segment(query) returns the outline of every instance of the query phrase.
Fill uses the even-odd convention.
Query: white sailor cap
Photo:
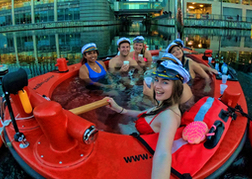
[[[179,45],[179,46],[184,47],[184,42],[180,39],[175,39],[173,42]]]
[[[130,39],[126,38],[127,37],[123,37],[119,39],[118,38],[117,45],[118,46],[123,42],[129,42],[127,43],[131,44]]]
[[[170,53],[164,53],[162,56],[162,58],[156,62],[161,63],[162,61],[169,60],[170,60],[177,64],[181,66],[183,66],[182,62],[173,55]]]
[[[98,48],[97,48],[95,43],[89,43],[85,45],[84,45],[81,50],[81,52],[82,54],[89,51],[98,50]]]
[[[170,53],[173,47],[178,46],[179,48],[179,45],[177,43],[173,42],[169,44],[165,51],[166,53]]]
[[[177,64],[170,60],[166,60],[162,62],[161,63],[157,68],[156,71],[152,73],[155,76],[157,76],[161,78],[172,80],[180,80],[184,83],[187,83],[189,81],[190,77],[190,76],[187,70],[186,70],[181,66]]]
[[[143,36],[138,36],[133,39],[133,43],[144,43],[144,39],[145,40]]]

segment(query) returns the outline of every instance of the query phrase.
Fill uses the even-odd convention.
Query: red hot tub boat
[[[4,138],[7,145],[12,154],[24,169],[28,173],[35,178],[94,178],[143,179],[147,179],[151,177],[152,162],[152,155],[136,138],[131,135],[117,134],[95,129],[96,124],[86,120],[77,115],[83,112],[83,107],[71,110],[64,110],[59,103],[46,99],[51,97],[54,90],[61,83],[70,78],[78,75],[81,64],[68,65],[65,73],[51,72],[32,78],[28,81],[26,73],[21,69],[18,71],[7,74],[3,79],[3,85],[7,107],[4,112],[3,122],[9,121],[11,124],[4,126]],[[207,158],[197,170],[191,172],[189,166],[187,171],[178,171],[184,173],[190,173],[193,178],[214,178],[222,173],[229,164],[233,161],[240,151],[244,143],[246,135],[247,118],[237,113],[237,118],[231,122],[223,137],[222,141],[212,156]],[[237,96],[238,103],[246,114],[247,110],[246,101],[241,86],[237,80],[228,80],[226,94],[231,96],[233,100]],[[213,89],[212,93],[212,97],[219,98],[221,80],[213,78],[212,85]],[[188,54],[188,56],[199,62],[207,64],[202,58],[202,54]],[[97,101],[87,108],[92,109],[105,105],[107,101]],[[191,145],[190,152],[193,158],[197,158],[197,154],[193,153],[194,145]],[[179,165],[188,166],[188,160],[184,160],[184,163],[179,163]],[[232,101],[228,97],[225,101],[232,105]],[[157,138],[154,134],[152,138]]]

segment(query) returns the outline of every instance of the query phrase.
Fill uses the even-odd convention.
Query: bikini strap
[[[135,51],[133,51],[133,60],[135,60]]]
[[[177,115],[180,117],[182,116],[176,112],[172,109],[169,109],[172,111]]]
[[[155,115],[151,121],[150,120],[149,125],[151,125],[151,124],[158,115],[162,112],[164,111],[160,111],[159,113]]]
[[[100,64],[97,60],[96,62],[100,68],[102,73],[102,71],[103,71],[107,72],[106,71],[102,65],[103,64]]]

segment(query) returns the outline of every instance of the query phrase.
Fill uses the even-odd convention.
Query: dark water
[[[94,102],[102,99],[106,96],[110,96],[121,106],[127,109],[131,109],[141,111],[151,108],[153,105],[151,101],[148,97],[143,94],[143,74],[140,75],[137,70],[131,69],[134,70],[124,75],[113,75],[109,74],[110,78],[113,82],[114,88],[112,89],[103,89],[99,87],[93,86],[85,86],[84,82],[77,77],[73,77],[63,82],[55,88],[50,99],[59,103],[63,108],[68,110]],[[90,111],[80,115],[82,117],[91,122],[95,124],[97,129],[113,133],[130,134],[136,131],[134,122],[132,122],[136,119],[126,115],[121,115],[115,112],[110,110],[106,110],[106,107],[103,107]],[[213,96],[213,92],[203,93],[204,83],[204,79],[196,77],[198,78],[195,78],[191,87],[193,94],[194,92],[195,101],[197,101],[204,96]],[[105,78],[104,81],[108,81]]]
[[[29,78],[56,69],[54,65],[56,63],[55,52],[55,48],[50,49],[50,43],[39,43],[39,39],[43,38],[43,42],[47,40],[50,41],[54,40],[55,33],[59,34],[60,48],[60,56],[69,58],[70,63],[75,63],[79,62],[80,56],[80,49],[85,43],[92,42],[96,43],[100,52],[100,56],[104,56],[108,54],[114,54],[117,52],[116,45],[116,40],[120,37],[124,36],[129,37],[132,39],[137,35],[143,35],[146,39],[149,49],[153,50],[155,49],[166,48],[167,46],[175,37],[173,29],[166,27],[145,27],[134,24],[130,27],[119,27],[112,28],[110,27],[102,29],[97,28],[92,31],[81,28],[79,29],[65,29],[45,31],[41,31],[37,32],[38,44],[45,44],[37,47],[38,51],[38,61],[35,63],[29,59],[33,59],[33,47],[26,48],[26,44],[33,44],[23,42],[21,38],[29,39],[29,32],[26,33],[27,38],[23,37],[18,39],[19,53],[23,53],[19,56],[19,61],[12,59],[13,54],[7,59],[11,59],[11,63],[4,58],[4,53],[9,54],[13,53],[13,43],[7,44],[7,48],[0,45],[1,56],[0,57],[1,63],[5,63],[9,64],[9,71],[14,71],[20,66],[24,67],[29,74]],[[231,65],[236,69],[240,70],[244,70],[244,72],[238,71],[238,78],[241,84],[247,100],[249,115],[252,116],[252,95],[251,91],[252,87],[252,73],[243,73],[252,71],[251,62],[252,41],[250,37],[250,33],[245,32],[233,33],[232,31],[220,30],[212,32],[204,28],[204,32],[200,29],[187,29],[185,32],[185,37],[186,45],[191,47],[200,52],[204,52],[206,48],[213,49],[214,56],[219,50],[224,57],[227,63]],[[241,152],[228,169],[218,178],[236,178],[238,179],[243,178],[247,179],[252,177],[252,149],[248,139],[246,142]],[[32,178],[26,174],[13,158],[7,148],[3,145],[0,150],[0,178],[11,179],[19,179]],[[12,33],[0,36],[0,42],[10,41],[14,37]],[[64,40],[68,36],[73,37],[68,41]],[[71,49],[69,49],[69,44],[71,41]],[[95,32],[97,36],[91,35]],[[21,36],[25,36],[21,32]],[[239,34],[234,36],[233,34]]]

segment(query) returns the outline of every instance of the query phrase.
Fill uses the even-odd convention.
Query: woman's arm
[[[172,153],[172,146],[174,139],[174,138],[176,131],[180,124],[180,117],[170,110],[167,110],[158,115],[156,119],[154,120],[160,120],[160,129],[156,150],[153,159],[152,173],[151,178],[154,179],[166,179],[170,178],[171,171]]]
[[[190,63],[193,64],[189,66],[192,67],[193,71],[198,74],[203,78],[205,79],[205,86],[203,90],[205,92],[210,92],[211,90],[211,85],[210,87],[211,79],[209,76],[198,63],[193,61],[194,60],[190,60]]]
[[[116,111],[117,113],[124,114],[134,117],[136,117],[141,113],[143,112],[139,111],[126,109],[118,105],[113,99],[114,98],[106,97],[105,98],[110,103],[107,107],[111,109],[112,110]]]
[[[87,68],[85,64],[81,66],[79,72],[79,78],[83,80],[87,83],[90,83],[91,81],[89,77],[88,69]]]
[[[152,60],[152,56],[150,51],[146,50],[144,55],[147,60],[148,63],[150,63],[154,60]]]
[[[205,64],[199,63],[199,64],[202,68],[203,70],[211,74],[211,75],[216,74],[218,74],[218,71],[217,70],[207,66]]]
[[[129,62],[130,62],[130,66],[132,66],[137,69],[141,72],[143,71],[142,67],[138,64],[136,60],[133,60],[133,58],[128,58]]]
[[[190,59],[190,68],[192,68],[192,70],[203,78],[205,79],[209,79],[209,76],[208,75],[199,64],[199,63],[196,62]]]

